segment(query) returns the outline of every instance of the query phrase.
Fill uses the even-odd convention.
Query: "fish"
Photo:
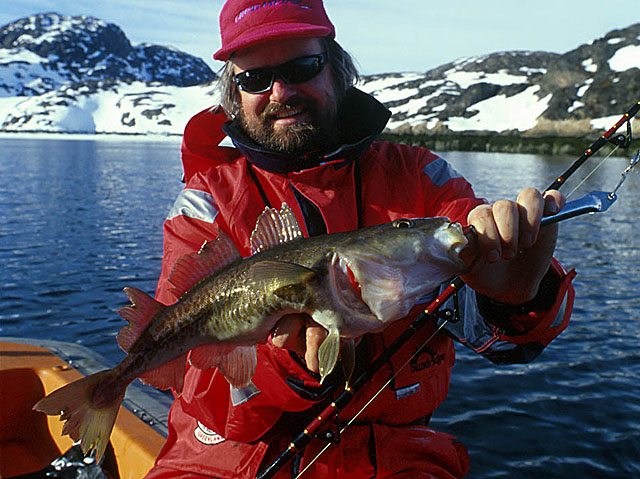
[[[402,219],[354,231],[329,234],[305,238],[291,208],[284,203],[280,210],[267,207],[259,217],[250,238],[251,256],[243,258],[229,237],[221,231],[216,239],[205,243],[199,252],[185,255],[176,263],[169,280],[178,301],[166,306],[134,287],[123,288],[131,303],[117,311],[128,323],[117,335],[117,343],[128,354],[115,368],[98,372],[56,390],[35,404],[32,409],[51,415],[62,415],[63,433],[80,442],[83,453],[100,460],[105,450],[127,387],[136,378],[159,389],[172,389],[179,394],[182,390],[186,361],[198,369],[217,368],[234,388],[247,387],[255,373],[257,358],[256,346],[267,341],[272,329],[280,318],[290,313],[307,313],[328,332],[318,351],[321,382],[332,372],[342,351],[347,377],[352,372],[355,359],[354,340],[369,332],[380,331],[391,322],[405,317],[422,297],[466,268],[458,253],[468,244],[462,226],[443,217]]]

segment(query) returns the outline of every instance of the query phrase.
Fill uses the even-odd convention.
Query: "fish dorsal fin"
[[[290,207],[284,202],[280,210],[268,207],[263,212],[258,218],[256,225],[251,235],[251,253],[252,255],[269,249],[281,244],[303,237],[302,231],[296,218]]]
[[[122,328],[117,335],[117,341],[122,350],[128,353],[132,346],[158,312],[166,307],[142,291],[133,287],[125,287],[124,290],[132,305],[123,307],[116,311],[131,324]]]
[[[199,252],[186,254],[177,261],[169,278],[169,282],[173,285],[172,292],[178,297],[180,297],[186,292],[205,278],[219,269],[242,257],[229,237],[223,231],[219,231],[217,239],[204,243]]]

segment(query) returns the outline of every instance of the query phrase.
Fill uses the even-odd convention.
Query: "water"
[[[640,246],[638,220],[640,185],[637,174],[630,177],[620,192],[620,199],[607,213],[569,220],[563,224],[557,255],[564,265],[576,268],[576,305],[570,326],[532,365],[497,366],[459,347],[449,397],[434,415],[433,427],[456,435],[467,445],[472,459],[471,478],[563,478],[567,477],[612,478],[640,477],[640,327],[639,300]],[[128,303],[121,287],[134,286],[152,293],[159,273],[162,253],[162,222],[181,186],[178,141],[156,143],[126,140],[37,140],[0,138],[0,269],[3,281],[0,296],[0,334],[76,342],[92,348],[114,364],[123,357],[114,338],[124,321],[114,311]],[[476,191],[487,198],[514,197],[523,186],[546,187],[574,158],[449,152],[444,155],[460,173],[473,180]],[[611,158],[573,197],[594,189],[612,189],[626,163],[625,158]],[[573,184],[563,187],[569,193]]]

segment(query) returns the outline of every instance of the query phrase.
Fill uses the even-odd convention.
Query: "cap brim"
[[[258,28],[243,33],[240,37],[214,53],[213,57],[215,60],[226,61],[230,58],[231,54],[237,51],[266,41],[284,38],[319,37],[329,36],[335,34],[331,28],[324,26],[294,23],[286,23],[288,24],[266,25],[262,25]]]

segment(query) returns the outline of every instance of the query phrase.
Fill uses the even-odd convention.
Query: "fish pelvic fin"
[[[320,346],[318,352],[319,372],[321,379],[321,385],[325,379],[333,370],[337,361],[340,351],[340,334],[338,328],[331,328],[327,336]]]
[[[112,370],[105,370],[85,377],[58,389],[39,401],[34,405],[32,409],[51,415],[61,415],[60,421],[65,421],[62,431],[62,435],[69,435],[72,439],[81,441],[81,449],[85,455],[95,454],[96,463],[100,461],[107,447],[120,405],[124,397],[125,389],[111,401],[105,405],[95,406],[93,399],[96,387],[111,376]]]
[[[283,202],[281,210],[267,207],[258,218],[250,239],[251,251],[252,255],[272,248],[278,245],[303,237],[303,233],[293,212],[287,204]]]
[[[256,346],[204,345],[192,349],[189,359],[191,365],[199,369],[206,369],[217,367],[230,384],[234,387],[240,389],[247,386],[250,382],[254,375],[257,363],[257,353]]]
[[[117,336],[117,341],[122,350],[126,352],[130,351],[132,346],[153,319],[165,306],[158,302],[143,291],[133,287],[125,287],[124,290],[131,302],[131,306],[126,306],[116,311],[131,324],[122,328]]]
[[[241,389],[248,386],[255,373],[257,362],[257,352],[255,344],[254,346],[241,346],[237,347],[230,353],[224,356],[218,367],[220,371],[231,385],[237,389]]]
[[[218,237],[214,240],[204,243],[199,252],[186,254],[177,261],[169,277],[169,283],[173,286],[172,291],[177,297],[181,297],[185,293],[205,278],[221,268],[237,260],[242,259],[238,250],[231,240],[223,231],[219,230]]]

